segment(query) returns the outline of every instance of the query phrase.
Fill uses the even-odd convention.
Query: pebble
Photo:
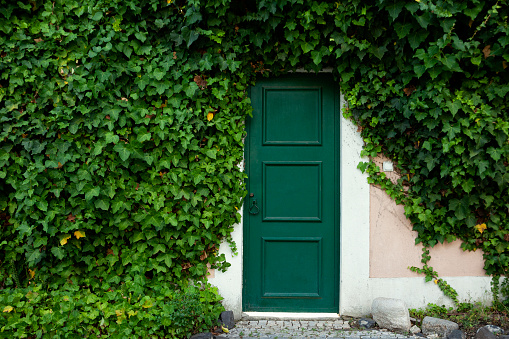
[[[372,338],[385,339],[421,338],[421,337],[390,332],[386,330],[352,330],[348,321],[344,320],[330,320],[322,321],[300,320],[266,321],[268,320],[242,320],[237,322],[235,328],[231,329],[228,334],[221,334],[220,338],[241,339],[249,339],[253,338],[266,339],[326,338],[333,339],[368,339]]]

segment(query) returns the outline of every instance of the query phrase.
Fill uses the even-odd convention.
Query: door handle
[[[252,198],[251,205],[249,209],[249,213],[252,215],[257,215],[260,211],[259,207],[257,205],[256,199],[254,198],[254,194],[252,193],[249,194],[250,198]]]

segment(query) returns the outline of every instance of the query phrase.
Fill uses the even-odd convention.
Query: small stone
[[[362,318],[357,321],[357,322],[360,327],[366,329],[372,328],[376,323],[373,319],[367,318]]]
[[[451,321],[446,320],[432,317],[425,317],[422,322],[422,332],[426,335],[433,334],[435,333],[441,336],[446,337],[453,331],[459,328],[458,324]]]
[[[415,334],[420,333],[421,331],[421,330],[418,326],[414,325],[410,328],[410,333]]]
[[[377,298],[373,300],[371,310],[373,316],[373,320],[381,327],[391,330],[395,330],[408,331],[411,326],[408,309],[403,301],[403,300],[392,298]]]
[[[209,332],[202,332],[204,333],[199,333],[194,335],[189,338],[191,339],[212,339],[215,337]]]
[[[504,334],[504,330],[501,327],[493,325],[487,325],[483,327],[487,329],[494,334]]]
[[[485,327],[481,327],[477,332],[475,336],[475,339],[495,339],[496,337],[490,330]]]
[[[235,327],[234,316],[233,311],[223,311],[220,315],[219,319],[221,323],[221,325],[229,329],[233,329]]]
[[[447,337],[447,339],[466,339],[466,336],[464,332],[458,329],[457,330],[453,330]]]

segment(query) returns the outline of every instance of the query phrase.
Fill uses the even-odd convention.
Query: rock
[[[357,322],[360,327],[367,329],[371,328],[377,323],[372,319],[366,318],[362,318],[357,321],[359,322]]]
[[[408,331],[411,326],[408,309],[403,301],[399,299],[389,298],[377,298],[373,300],[371,310],[374,320],[380,327],[392,330]]]
[[[189,338],[191,339],[214,339],[214,336],[209,332],[202,332],[204,333],[199,333],[194,335]]]
[[[453,331],[459,328],[458,324],[451,321],[430,317],[425,317],[422,322],[422,331],[425,335],[434,334],[438,334],[439,336],[446,337]]]
[[[500,339],[509,339],[509,335],[501,335],[497,338]]]
[[[485,327],[480,328],[477,332],[475,336],[475,339],[496,339],[497,337],[488,329]]]
[[[410,328],[410,333],[415,334],[420,333],[421,331],[421,330],[418,326],[414,325]]]
[[[501,328],[497,326],[493,325],[487,325],[483,327],[487,329],[494,334],[504,334],[504,330]]]
[[[234,316],[233,311],[223,311],[220,315],[219,320],[220,324],[225,327],[229,329],[233,329],[235,327]]]
[[[447,337],[447,339],[466,339],[466,336],[464,332],[458,329],[457,330],[453,330]]]

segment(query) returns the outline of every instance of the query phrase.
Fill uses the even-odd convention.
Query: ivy
[[[402,177],[396,185],[388,182],[372,162],[358,167],[370,174],[369,182],[381,185],[401,205],[418,233],[417,242],[427,247],[459,238],[465,250],[483,250],[487,274],[506,274],[509,266],[508,206],[509,156],[507,108],[509,45],[507,1],[365,1],[331,2],[292,0],[267,1],[129,0],[50,1],[38,0],[25,4],[2,0],[0,19],[0,182],[0,288],[43,284],[51,289],[78,285],[93,289],[107,289],[135,277],[154,287],[167,282],[180,286],[205,277],[208,267],[224,270],[229,265],[218,251],[221,241],[231,241],[232,226],[240,221],[245,175],[242,170],[244,122],[251,112],[247,89],[258,77],[275,76],[300,69],[311,71],[331,68],[349,104],[343,113],[357,123],[365,145],[362,155],[375,158],[381,152],[393,160]]]
[[[466,250],[483,250],[486,274],[506,274],[509,266],[509,239],[507,225],[508,162],[507,85],[507,14],[502,2],[481,1],[461,4],[447,1],[423,1],[414,3],[387,6],[388,20],[370,21],[370,31],[393,26],[377,38],[365,37],[375,46],[387,46],[393,52],[379,61],[375,52],[367,63],[376,66],[364,72],[360,66],[348,111],[361,127],[366,145],[362,154],[373,157],[381,152],[394,160],[402,176],[397,185],[385,184],[393,197],[405,205],[405,211],[418,233],[417,241],[428,247],[458,238],[463,240],[462,248]],[[376,167],[364,165],[374,184],[385,180]],[[371,8],[382,19],[384,8]],[[356,31],[359,41],[362,33]]]

